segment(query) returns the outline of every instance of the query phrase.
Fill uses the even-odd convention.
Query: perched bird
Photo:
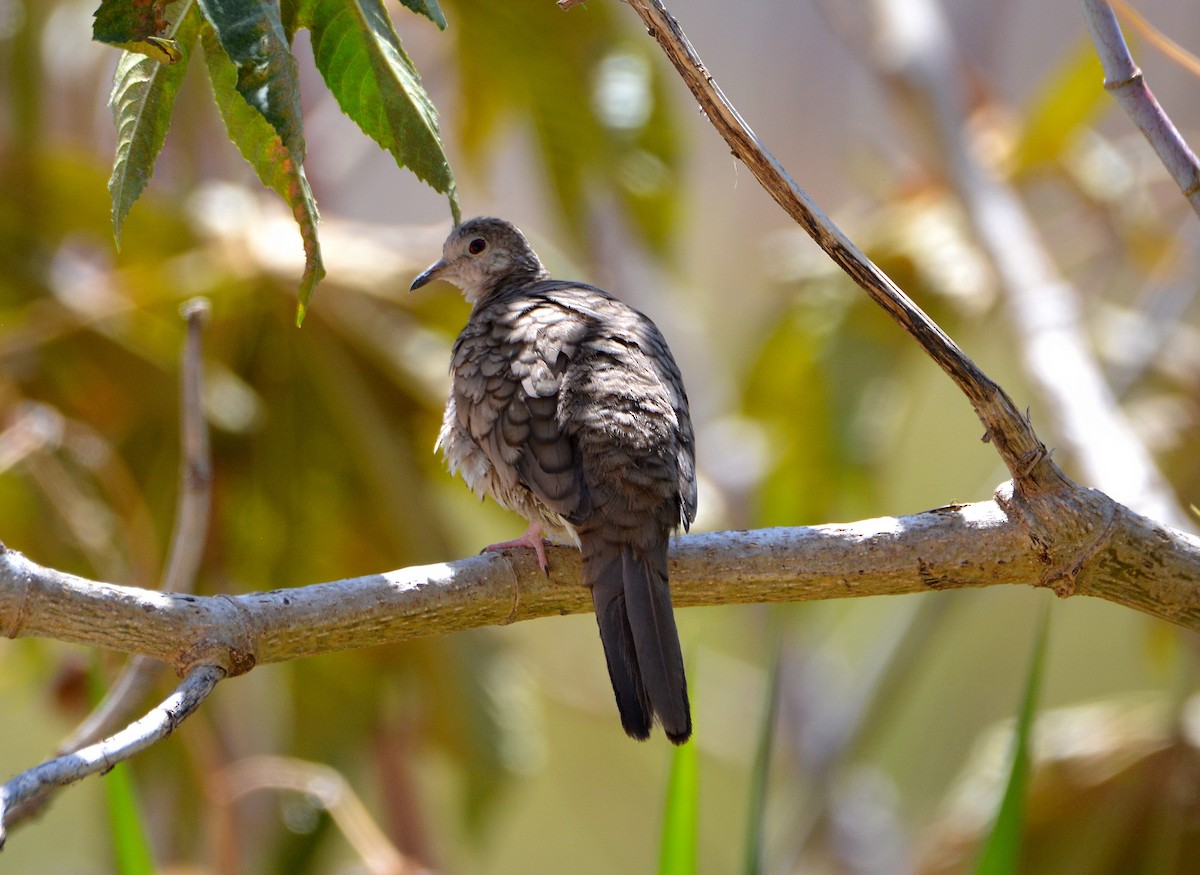
[[[691,525],[697,502],[692,425],[680,372],[661,333],[651,320],[596,286],[551,278],[523,234],[506,220],[482,216],[455,227],[444,244],[442,257],[413,281],[414,290],[440,278],[458,286],[474,309],[454,345],[451,366],[453,381],[438,442],[452,472],[460,472],[470,488],[527,518],[530,524],[522,538],[485,548],[532,547],[546,571],[543,531],[579,545],[582,556],[582,583],[591,589],[605,655],[623,727],[632,738],[647,739],[656,716],[671,742],[684,743],[692,732],[683,661],[668,588],[668,538],[675,527]]]

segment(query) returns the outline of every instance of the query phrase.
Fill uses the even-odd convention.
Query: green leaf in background
[[[298,64],[292,54],[281,20],[278,4],[259,0],[198,0],[205,17],[211,25],[226,55],[236,70],[236,89],[248,105],[256,110],[273,127],[297,166],[305,161],[305,146],[302,127]]]
[[[1110,99],[1103,87],[1104,74],[1093,44],[1082,36],[1074,49],[1064,55],[1063,59],[1043,81],[1032,104],[1026,112],[1024,125],[1014,150],[1012,170],[1015,176],[1025,173],[1041,164],[1056,161],[1079,129],[1095,118],[1110,105]]]
[[[697,871],[698,805],[698,761],[695,739],[674,748],[668,784],[664,813],[659,870],[660,875],[694,875]]]
[[[496,150],[494,140],[506,120],[528,122],[539,148],[549,187],[560,215],[579,245],[587,241],[592,191],[615,194],[617,204],[649,249],[664,257],[680,214],[677,176],[680,148],[672,113],[665,98],[663,67],[644,40],[626,40],[627,32],[608,4],[593,4],[568,14],[540,0],[510,0],[501,4],[482,0],[445,0],[457,10],[455,33],[459,74],[460,138],[466,159],[477,171]]]
[[[202,42],[213,93],[231,139],[265,185],[283,197],[291,208],[301,234],[306,256],[306,263],[299,290],[297,324],[302,323],[315,286],[325,275],[316,228],[319,218],[316,204],[301,164],[286,147],[277,132],[260,113],[243,100],[238,90],[239,73],[223,50],[213,30],[205,27],[202,32]]]
[[[1031,744],[1047,648],[1050,606],[1048,602],[1044,606],[1035,636],[1031,661],[1013,740],[1011,768],[1008,783],[995,820],[982,848],[975,867],[975,875],[1016,875],[1019,871],[1021,844],[1031,756]]]
[[[445,30],[447,22],[443,13],[438,4],[437,0],[401,0],[402,4],[414,12],[428,18],[436,24],[440,30]]]
[[[148,183],[168,132],[175,101],[201,21],[199,13],[193,2],[188,0],[179,7],[180,16],[169,32],[181,54],[180,63],[167,65],[140,54],[126,52],[119,61],[114,76],[114,86],[109,102],[112,109],[117,136],[114,164],[108,187],[111,199],[114,234],[119,245],[122,226],[130,210]]]
[[[443,149],[437,122],[437,111],[422,85],[418,73],[404,51],[380,0],[309,0],[301,6],[296,26],[311,28],[314,60],[343,112],[383,148],[391,152],[399,166],[406,167],[438,192],[447,194],[455,223],[461,219],[454,178]]]

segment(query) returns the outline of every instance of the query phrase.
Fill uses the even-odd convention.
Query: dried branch
[[[184,592],[193,590],[206,538],[211,494],[211,465],[207,425],[203,410],[202,330],[210,309],[206,299],[193,299],[182,305],[181,312],[188,324],[181,360],[180,383],[182,452],[176,518],[161,587],[163,591]],[[149,692],[164,667],[162,663],[140,654],[133,654],[97,706],[57,748],[59,757],[75,752],[104,738],[129,721]],[[63,785],[50,781],[22,800],[19,810],[11,814],[0,826],[9,827],[40,812]]]
[[[111,737],[73,753],[60,756],[16,776],[0,787],[0,849],[4,843],[8,826],[22,817],[22,806],[30,800],[40,798],[46,788],[66,786],[92,774],[108,772],[118,763],[131,757],[170,735],[181,723],[197,709],[226,673],[216,666],[200,665],[191,670],[172,695],[141,719]]]
[[[1065,488],[1066,479],[1054,464],[1032,428],[1003,389],[991,380],[887,275],[867,258],[802,190],[742,118],[722,92],[678,24],[660,0],[627,0],[674,66],[715,128],[769,194],[857,284],[918,342],[967,397],[986,428],[985,437],[992,442],[1022,492],[1050,491]]]

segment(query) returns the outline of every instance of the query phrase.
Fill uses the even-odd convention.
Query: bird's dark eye
[[[487,242],[482,238],[475,238],[469,243],[468,248],[469,253],[473,255],[480,255],[487,247]]]

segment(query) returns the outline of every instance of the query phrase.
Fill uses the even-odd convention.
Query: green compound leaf
[[[256,110],[273,128],[297,165],[302,165],[305,159],[305,146],[302,127],[298,64],[293,56],[281,19],[278,4],[259,0],[198,0],[205,17],[211,25],[226,55],[236,69],[236,89],[248,105]]]
[[[113,170],[109,181],[114,231],[118,244],[123,223],[133,205],[147,185],[169,129],[175,98],[187,68],[187,63],[201,24],[201,17],[192,0],[179,5],[179,20],[166,31],[180,53],[179,62],[172,65],[161,63],[145,55],[128,51],[123,54],[116,69],[110,103],[117,132],[117,142]]]
[[[265,185],[280,195],[291,208],[301,234],[306,256],[305,270],[300,284],[297,325],[301,324],[316,285],[325,275],[316,228],[320,216],[302,165],[285,145],[277,132],[258,110],[250,106],[243,98],[239,89],[239,72],[224,51],[213,30],[206,27],[202,33],[202,42],[213,93],[231,139]]]
[[[400,167],[407,166],[416,176],[437,191],[447,195],[455,222],[461,221],[453,175],[439,133],[436,109],[423,87],[417,71],[403,49],[380,0],[308,0],[301,5],[298,24],[311,29],[313,54],[317,66],[341,108],[364,132],[392,154]]]

